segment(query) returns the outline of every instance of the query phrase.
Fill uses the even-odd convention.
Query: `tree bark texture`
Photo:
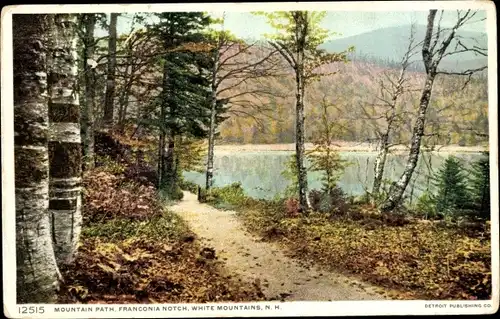
[[[108,50],[109,57],[108,62],[107,73],[106,90],[105,94],[104,117],[104,121],[105,125],[110,126],[113,124],[114,108],[115,82],[116,56],[117,29],[117,21],[118,13],[111,13],[110,18]]]
[[[213,185],[213,178],[214,156],[215,132],[216,124],[217,88],[217,71],[219,68],[219,62],[220,54],[219,56],[220,41],[218,46],[214,53],[214,63],[212,72],[211,87],[211,97],[210,104],[211,102],[210,125],[208,135],[208,150],[207,159],[206,182],[206,190],[208,191]]]
[[[81,211],[81,151],[80,120],[80,109],[76,86],[77,72],[76,32],[76,16],[68,14],[53,15],[53,24],[51,33],[53,45],[48,79],[49,101],[49,170],[50,176],[49,195],[50,199],[49,208],[52,225],[52,237],[56,259],[59,265],[70,262],[75,252],[81,229],[82,218]]]
[[[381,138],[381,144],[379,152],[375,160],[374,167],[374,178],[372,190],[372,196],[376,197],[380,193],[380,189],[382,182],[387,156],[389,150],[388,143],[388,134],[383,134]]]
[[[301,45],[302,41],[298,41],[296,58],[297,62],[295,70],[296,80],[296,149],[296,157],[298,172],[299,200],[300,208],[302,212],[307,212],[311,208],[307,194],[308,189],[307,172],[304,161],[305,161],[305,125],[304,102],[305,85],[304,70],[304,47]],[[301,30],[297,30],[298,37],[305,36]]]
[[[414,128],[412,135],[411,145],[406,166],[401,176],[397,182],[392,185],[389,191],[389,195],[386,201],[381,207],[382,211],[391,211],[401,203],[405,191],[410,181],[416,167],[419,157],[421,142],[425,128],[426,113],[430,100],[435,76],[435,72],[430,72],[427,76],[420,100],[418,113]]]
[[[94,130],[95,90],[95,71],[88,63],[87,59],[94,59],[95,47],[94,31],[96,22],[96,14],[85,14],[84,27],[85,31],[83,59],[85,94],[85,104],[83,108],[82,120],[84,139],[84,159],[85,169],[92,169],[95,164],[95,160],[94,147],[95,143]]]
[[[15,141],[15,180],[16,232],[16,264],[17,268],[16,285],[18,303],[53,303],[55,300],[59,274],[52,246],[49,216],[48,212],[49,196],[48,125],[48,103],[46,62],[47,48],[48,16],[36,14],[14,14],[13,20],[14,119]]]

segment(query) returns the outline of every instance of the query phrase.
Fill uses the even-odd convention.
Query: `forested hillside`
[[[376,138],[377,118],[377,104],[381,104],[379,98],[381,86],[380,81],[384,79],[389,84],[385,74],[394,77],[400,72],[399,68],[384,65],[383,61],[364,61],[357,59],[346,64],[337,64],[324,67],[329,72],[336,72],[335,75],[328,76],[313,84],[307,95],[306,121],[308,125],[307,136],[308,142],[317,132],[315,124],[321,113],[321,102],[325,100],[334,106],[330,116],[331,120],[339,123],[339,129],[336,139],[340,141],[371,142]],[[469,145],[483,145],[485,141],[478,133],[485,135],[488,131],[488,100],[487,79],[485,75],[475,77],[464,87],[467,78],[452,76],[438,78],[429,110],[429,120],[431,124],[426,133],[433,134],[433,139],[428,140],[429,144],[446,145],[450,144]],[[269,107],[268,112],[258,116],[258,121],[250,117],[245,118],[237,117],[230,118],[221,125],[221,143],[294,143],[293,104],[294,96],[290,93],[293,89],[293,76],[283,76],[272,80],[275,90],[283,93],[285,97],[271,97],[265,102]],[[412,115],[416,110],[419,96],[415,92],[422,86],[426,73],[415,71],[408,71],[410,85],[414,92],[408,92],[404,97],[404,106],[401,112],[406,112],[401,126],[395,133],[394,142],[407,145],[411,136]]]

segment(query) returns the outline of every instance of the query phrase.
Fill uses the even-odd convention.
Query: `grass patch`
[[[91,223],[82,229],[82,237],[96,237],[113,242],[120,241],[135,237],[145,237],[154,240],[180,240],[185,236],[190,234],[189,229],[184,220],[177,215],[166,210],[162,214],[154,216],[149,219],[140,221],[120,218],[109,220],[103,223]]]

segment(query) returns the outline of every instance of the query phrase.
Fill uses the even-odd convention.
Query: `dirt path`
[[[196,196],[188,192],[184,192],[184,199],[170,208],[175,212],[182,216],[204,244],[214,248],[219,259],[224,260],[227,268],[244,279],[252,282],[259,281],[266,297],[276,297],[287,300],[306,300],[310,301],[321,300],[374,300],[385,299],[380,294],[376,293],[374,288],[368,285],[340,275],[301,265],[284,254],[276,244],[261,241],[244,230],[234,211],[228,211],[220,210],[198,202]]]

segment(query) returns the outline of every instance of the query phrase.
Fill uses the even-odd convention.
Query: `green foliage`
[[[331,148],[335,141],[335,140],[344,129],[341,125],[340,128],[338,122],[331,118],[330,111],[331,105],[325,100],[323,100],[321,118],[318,124],[318,128],[317,135],[313,141],[314,149],[307,153],[307,156],[311,163],[310,170],[323,172],[322,180],[323,184],[323,190],[328,193],[333,191],[336,187],[338,181],[349,163],[341,158],[338,152]]]
[[[284,197],[290,197],[297,198],[299,189],[298,176],[298,170],[296,156],[292,154],[289,159],[285,164],[285,167],[281,174],[284,178],[290,181],[290,183],[285,189],[283,193]]]
[[[465,170],[459,159],[453,156],[449,156],[445,161],[434,178],[437,189],[437,193],[435,197],[436,207],[437,211],[445,215],[453,214],[462,209],[467,208],[470,202],[470,198],[466,183],[466,177],[464,174]]]
[[[435,218],[439,216],[436,206],[436,200],[434,196],[428,191],[426,191],[419,197],[415,205],[416,212],[420,215],[425,217],[426,219],[429,218]]]
[[[195,194],[197,194],[199,185],[193,182],[188,181],[184,179],[181,179],[179,182],[179,187],[183,190],[185,190]]]
[[[205,141],[199,139],[189,138],[185,138],[177,137],[175,145],[175,152],[179,160],[179,165],[178,170],[179,174],[189,171],[204,172],[205,168],[205,159],[207,155],[207,147]]]
[[[174,185],[176,186],[172,186],[172,184],[168,184],[168,181],[165,181],[165,182],[159,190],[159,195],[161,199],[162,200],[166,202],[173,201],[181,200],[183,197],[183,193],[181,187],[177,184]]]
[[[218,207],[226,207],[230,208],[237,207],[243,205],[249,199],[244,193],[241,183],[237,182],[223,187],[215,187],[211,188],[208,194],[205,194],[205,200],[210,203]]]
[[[116,175],[124,173],[126,169],[125,165],[114,160],[108,155],[103,155],[101,156],[97,155],[95,160],[97,165],[98,166],[102,168],[99,170],[113,175]]]
[[[471,191],[471,196],[473,201],[480,216],[484,218],[490,218],[490,178],[489,153],[485,152],[482,158],[473,163],[470,172],[469,182]]]
[[[347,62],[347,53],[351,52],[355,49],[351,47],[344,51],[339,53],[329,53],[318,47],[322,44],[331,36],[335,34],[320,26],[327,13],[326,11],[275,11],[273,12],[254,12],[254,14],[266,17],[269,24],[274,28],[276,32],[271,34],[265,34],[265,36],[280,47],[280,54],[287,58],[288,63],[294,68],[298,67],[296,70],[302,73],[303,79],[305,82],[319,80],[322,76],[334,73],[319,73],[317,69],[323,65],[334,62]],[[299,52],[304,57],[300,61],[292,58],[295,52]]]
[[[209,118],[209,110],[207,106],[207,100],[209,89],[209,81],[203,76],[203,71],[211,67],[207,63],[207,57],[208,51],[204,46],[203,30],[210,24],[210,18],[203,12],[164,12],[156,14],[159,22],[149,26],[150,33],[161,43],[165,52],[159,61],[163,73],[162,90],[153,106],[159,107],[157,126],[173,136],[185,134],[195,137],[205,137]]]
[[[82,229],[82,235],[86,237],[101,237],[111,241],[119,241],[128,239],[134,237],[144,237],[153,240],[177,240],[188,233],[188,228],[184,221],[177,215],[166,210],[162,214],[143,221],[137,220],[132,220],[121,218],[112,219],[103,223],[101,222],[91,223]]]

